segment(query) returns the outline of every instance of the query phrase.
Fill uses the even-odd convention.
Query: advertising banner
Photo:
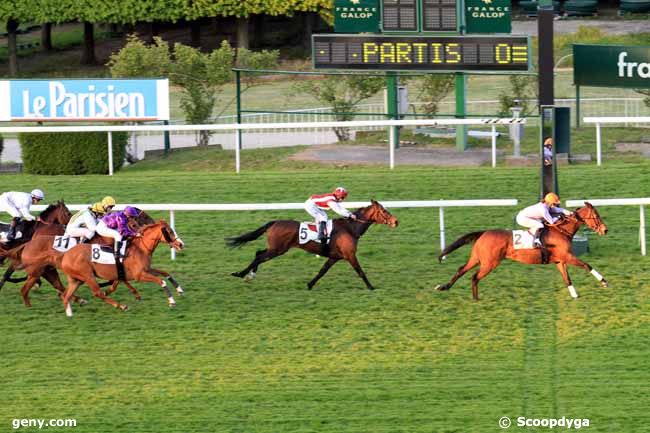
[[[574,68],[574,85],[591,86],[641,88],[650,88],[650,46],[624,46],[602,45],[585,45],[573,44]]]
[[[511,33],[511,0],[465,0],[466,33]]]

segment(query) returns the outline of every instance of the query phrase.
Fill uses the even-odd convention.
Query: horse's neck
[[[145,234],[141,237],[132,239],[132,245],[136,246],[148,255],[151,256],[161,241],[161,237],[147,236],[149,235]]]
[[[344,227],[346,227],[347,231],[355,237],[359,238],[367,231],[371,224],[371,223],[362,222],[351,220],[341,220]]]
[[[568,220],[568,218],[565,222],[557,227],[557,231],[564,235],[568,235],[572,238],[578,230],[582,223],[580,220],[574,219]]]

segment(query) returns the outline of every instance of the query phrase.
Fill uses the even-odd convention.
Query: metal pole
[[[170,144],[170,132],[171,131],[168,130],[164,131],[164,155],[167,156],[170,152],[171,147]],[[167,126],[169,125],[169,121],[164,119],[163,123],[166,127]]]
[[[175,233],[175,214],[174,210],[170,209],[170,224],[169,222],[170,227],[174,230]],[[173,248],[171,248],[171,260],[175,260],[176,256],[176,250]]]
[[[390,138],[389,143],[389,165],[390,169],[394,169],[395,161],[396,136],[396,129],[392,127],[390,127],[389,134]]]
[[[235,71],[236,79],[236,104],[237,124],[241,124],[241,82],[240,71]],[[236,150],[236,173],[240,173],[240,152],[242,145],[242,131],[238,129],[236,132],[236,138],[235,142]]]
[[[467,82],[465,73],[460,72],[455,74],[455,117],[460,119],[465,118],[466,112],[466,84]],[[467,137],[467,132],[468,128],[467,125],[456,125],[456,149],[459,151],[464,151],[468,148]]]
[[[445,248],[445,235],[444,214],[444,208],[441,206],[439,209],[440,239],[440,246],[442,252]]]
[[[580,86],[576,84],[576,129],[580,129]]]
[[[599,123],[596,123],[596,134],[597,154],[597,165],[600,166],[602,162],[601,138],[601,128]]]
[[[398,95],[398,75],[394,72],[390,71],[386,73],[386,86],[387,110],[388,118],[392,120],[399,120]],[[399,126],[389,126],[389,139],[393,141],[393,148],[399,148]]]
[[[109,176],[113,176],[113,155],[112,136],[112,132],[108,131],[108,166]]]
[[[495,168],[496,166],[496,126],[492,124],[492,140],[492,167]]]
[[[641,252],[643,256],[646,256],[646,241],[645,218],[645,212],[644,205],[640,205],[640,234]]]

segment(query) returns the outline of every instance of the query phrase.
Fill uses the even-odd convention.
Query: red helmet
[[[347,190],[343,187],[337,187],[334,191],[334,193],[333,193],[336,197],[340,199],[344,199],[346,198],[348,194]]]

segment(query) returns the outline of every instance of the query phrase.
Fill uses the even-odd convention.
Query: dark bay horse
[[[59,264],[60,269],[65,273],[68,279],[68,286],[62,298],[66,314],[72,316],[70,301],[78,287],[84,283],[90,287],[94,295],[109,304],[124,311],[129,308],[108,297],[101,289],[96,278],[114,281],[118,279],[116,265],[100,264],[91,261],[91,244],[81,244],[63,254]],[[161,241],[180,251],[184,246],[183,242],[166,222],[162,220],[154,224],[147,225],[140,230],[141,236],[134,238],[129,244],[126,257],[123,262],[126,280],[134,280],[155,283],[166,289],[166,282],[159,277],[163,272],[151,268],[151,263],[153,252]]]
[[[374,290],[361,267],[356,256],[357,246],[359,239],[373,223],[384,224],[394,229],[398,224],[398,220],[377,201],[371,200],[371,205],[360,209],[354,212],[358,220],[346,219],[337,219],[333,221],[332,233],[327,254],[328,259],[319,272],[307,285],[310,290],[322,276],[337,262],[342,259],[347,260],[370,290]],[[313,254],[322,255],[321,244],[313,241],[303,244],[299,244],[299,232],[300,222],[291,220],[275,220],[267,223],[256,230],[239,236],[225,239],[227,244],[231,248],[240,246],[267,234],[267,248],[256,252],[255,259],[243,270],[230,275],[237,277],[244,278],[248,281],[253,279],[260,264],[283,254],[292,248],[300,248]]]
[[[572,297],[577,299],[578,295],[567,272],[567,265],[571,265],[581,267],[592,274],[601,283],[603,287],[607,287],[607,281],[594,269],[590,265],[576,257],[571,250],[571,240],[581,225],[585,225],[602,237],[609,230],[600,217],[598,211],[589,203],[585,201],[585,206],[577,209],[573,215],[561,218],[557,223],[550,225],[542,236],[548,252],[548,261],[543,260],[543,253],[541,249],[514,249],[512,241],[512,230],[490,230],[474,232],[463,235],[442,251],[439,257],[440,262],[445,256],[464,245],[474,242],[469,259],[464,265],[460,266],[455,274],[447,284],[435,286],[440,291],[448,290],[463,275],[474,267],[479,266],[479,270],[472,276],[472,295],[474,300],[478,300],[478,282],[489,274],[504,258],[527,264],[538,264],[555,263]]]

